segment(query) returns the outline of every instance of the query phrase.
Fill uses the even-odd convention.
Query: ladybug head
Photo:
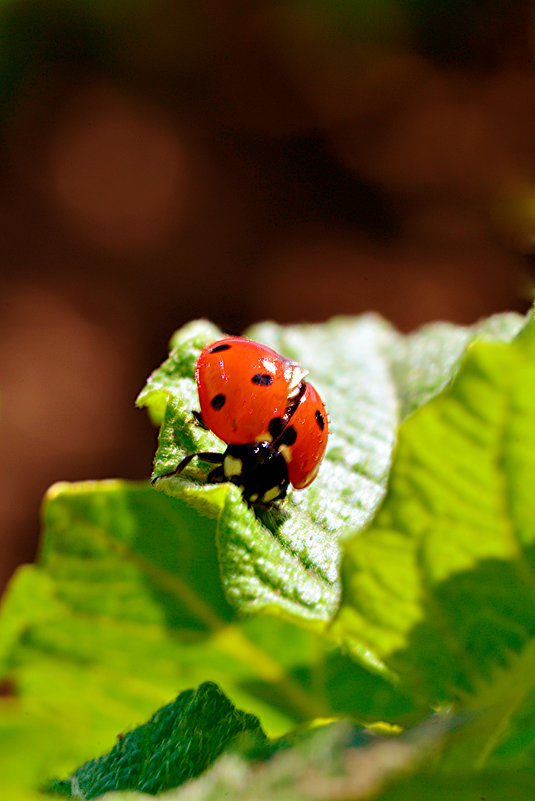
[[[269,505],[275,501],[285,497],[289,481],[286,462],[281,452],[277,450],[267,441],[238,445],[229,445],[223,455],[222,471],[224,475],[224,480],[229,481],[241,488],[245,500],[251,504]]]

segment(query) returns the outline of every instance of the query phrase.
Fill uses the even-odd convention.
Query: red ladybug
[[[179,474],[195,456],[216,466],[207,477],[208,482],[229,481],[240,487],[247,503],[267,506],[285,497],[289,482],[297,489],[305,488],[315,479],[327,445],[328,423],[324,404],[314,387],[305,380],[306,372],[296,363],[281,356],[268,347],[241,337],[227,337],[208,346],[202,351],[197,362],[195,373],[201,413],[194,412],[196,420],[228,444],[224,453],[203,452],[190,454],[181,461],[175,471],[164,476]]]

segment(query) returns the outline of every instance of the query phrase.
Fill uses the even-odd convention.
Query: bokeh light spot
[[[129,97],[110,87],[93,87],[68,105],[59,119],[50,145],[49,162],[50,192],[68,222],[95,242],[121,252],[158,247],[179,224],[185,206],[186,186],[186,153],[173,121],[158,109],[149,104]]]

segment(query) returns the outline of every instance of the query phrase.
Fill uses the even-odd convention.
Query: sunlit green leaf
[[[413,721],[436,701],[453,701],[478,715],[449,739],[443,760],[444,770],[453,770],[463,755],[471,766],[488,765],[497,771],[512,764],[523,770],[531,763],[532,739],[527,731],[534,714],[529,532],[532,520],[530,428],[525,419],[533,401],[519,392],[509,354],[525,367],[529,336],[507,345],[523,321],[517,316],[487,322],[487,342],[472,346],[453,386],[448,388],[477,329],[430,327],[406,339],[374,316],[356,319],[340,319],[323,326],[278,327],[266,323],[249,333],[307,366],[331,413],[331,443],[319,479],[307,491],[293,493],[280,511],[257,513],[247,508],[235,486],[207,485],[199,465],[184,476],[150,485],[110,481],[53,487],[44,508],[44,536],[38,565],[20,569],[3,600],[0,618],[0,775],[3,788],[16,788],[22,801],[53,776],[67,776],[81,763],[111,749],[118,734],[137,726],[183,690],[213,680],[237,707],[258,716],[270,737],[316,718],[352,717],[358,721]],[[163,427],[154,471],[171,470],[186,451],[224,447],[214,436],[194,425],[190,410],[198,407],[193,371],[200,348],[220,334],[209,323],[195,323],[176,333],[171,357],[153,376],[140,397]],[[528,539],[516,542],[520,557],[503,556],[503,495],[475,491],[487,504],[482,511],[462,488],[466,465],[451,456],[464,436],[471,442],[467,466],[480,465],[474,454],[491,441],[494,467],[483,474],[494,489],[501,470],[516,477],[507,494],[515,525],[505,529]],[[339,595],[339,543],[352,530],[362,537],[351,549],[351,564],[340,626],[354,656],[374,669],[372,673],[334,647],[322,628],[331,616]],[[399,446],[399,460],[407,447],[413,463],[409,472],[394,468],[392,494],[377,520],[400,519],[407,530],[366,528],[383,500],[400,418],[406,416]],[[496,381],[502,401],[506,384],[514,402],[501,419],[496,413],[502,406],[483,393],[485,432],[473,435],[460,409],[473,421],[481,387]],[[437,440],[424,427],[436,404],[457,402]],[[438,534],[427,537],[416,530],[437,484]],[[507,453],[495,449],[494,419],[508,423]],[[459,549],[455,526],[485,533]],[[404,440],[423,414],[424,432]],[[430,491],[426,458],[434,457]],[[460,392],[467,374],[476,382]],[[273,614],[243,617],[243,611]],[[427,408],[420,406],[445,389]],[[477,734],[462,741],[466,730]]]
[[[278,735],[309,719],[341,714],[365,720],[402,718],[414,713],[410,697],[359,667],[317,634],[271,617],[239,619],[222,592],[217,558],[215,521],[199,515],[193,507],[142,484],[113,481],[55,486],[44,505],[45,530],[39,565],[23,568],[16,574],[3,601],[0,617],[0,757],[0,785],[36,788],[53,776],[66,776],[83,762],[109,750],[118,735],[145,720],[158,708],[186,689],[206,681],[216,682],[236,706],[258,716],[269,735]]]
[[[495,339],[510,339],[523,323],[520,315],[501,315],[471,329],[439,323],[405,338],[374,314],[358,318],[337,318],[325,324],[282,327],[267,322],[251,329],[245,334],[300,362],[325,401],[330,417],[330,439],[326,457],[316,481],[304,491],[292,491],[280,511],[257,512],[247,509],[235,487],[217,491],[203,484],[206,473],[198,465],[179,477],[163,478],[157,482],[157,488],[185,500],[218,519],[218,538],[223,584],[229,601],[247,613],[267,610],[309,622],[309,626],[330,620],[339,602],[339,543],[346,531],[363,528],[373,517],[384,495],[399,419],[439,392],[453,375],[466,345],[480,330]],[[200,450],[224,450],[224,445],[212,434],[195,425],[191,410],[199,408],[193,373],[201,348],[222,335],[210,324],[199,320],[174,334],[169,359],[153,373],[138,399],[162,425],[154,467],[155,475],[172,472],[184,454]]]
[[[526,705],[532,710],[535,681],[535,409],[535,327],[532,321],[513,343],[477,342],[469,349],[452,387],[408,418],[401,428],[387,499],[372,525],[349,541],[343,565],[344,598],[336,629],[356,654],[369,649],[400,675],[403,683],[433,704],[454,702],[460,708],[476,711],[471,736],[456,754],[467,764],[481,768],[500,744],[507,741],[509,724],[517,713],[529,720]],[[524,756],[529,739],[523,741]]]

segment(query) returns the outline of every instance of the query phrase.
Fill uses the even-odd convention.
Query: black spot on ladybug
[[[273,382],[273,377],[268,374],[255,374],[252,378],[252,383],[262,386],[270,386]]]
[[[288,446],[292,446],[295,442],[297,438],[297,434],[295,428],[289,424],[285,429],[281,437],[281,443]]]
[[[217,394],[210,401],[211,405],[216,411],[221,409],[224,405],[226,401],[226,396],[223,394]]]
[[[282,418],[278,417],[274,417],[268,424],[268,429],[269,433],[273,439],[276,439],[280,434],[282,430]]]
[[[228,344],[223,344],[216,346],[209,351],[211,354],[223,351],[230,349],[231,346]]]
[[[324,430],[325,426],[325,422],[323,417],[320,411],[316,410],[315,414],[315,418],[318,425],[321,430]]]

